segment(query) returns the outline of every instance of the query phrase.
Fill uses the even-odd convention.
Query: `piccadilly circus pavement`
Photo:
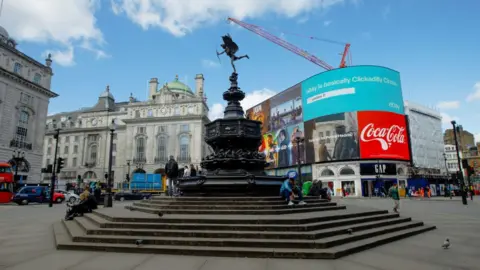
[[[227,258],[111,253],[68,251],[59,251],[55,250],[52,228],[52,224],[62,218],[65,212],[65,205],[54,205],[53,209],[45,205],[18,206],[14,205],[0,205],[0,269],[81,269],[85,270],[96,269],[110,269],[114,270],[129,269],[174,269],[178,270],[245,269],[273,269],[277,270],[288,269],[354,269],[358,270],[369,269],[386,269],[390,270],[401,269],[480,269],[480,262],[478,250],[480,250],[480,235],[477,230],[480,226],[480,203],[474,198],[466,207],[457,199],[450,200],[439,198],[433,200],[401,199],[401,213],[411,217],[437,226],[437,230],[395,242],[333,261],[320,260],[270,259]],[[360,207],[391,210],[393,202],[389,199],[345,199],[337,198],[337,202],[350,208]],[[447,236],[451,241],[452,247],[446,251],[440,247]],[[123,207],[129,203],[117,203],[114,207]]]

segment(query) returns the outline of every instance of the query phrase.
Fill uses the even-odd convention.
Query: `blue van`
[[[30,203],[44,203],[49,201],[50,196],[50,192],[47,187],[41,186],[24,186],[15,194],[12,200],[14,202],[18,204],[19,205],[27,205]],[[61,203],[62,201],[58,202],[56,203]]]

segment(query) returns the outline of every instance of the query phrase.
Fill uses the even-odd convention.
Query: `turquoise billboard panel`
[[[303,120],[306,121],[319,117],[338,113],[358,111],[383,111],[404,114],[404,106],[401,87],[400,76],[398,72],[384,67],[376,66],[354,66],[329,71],[318,74],[302,82],[302,92]]]

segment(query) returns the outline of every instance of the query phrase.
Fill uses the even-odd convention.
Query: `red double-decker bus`
[[[10,164],[4,162],[0,162],[0,204],[3,203],[7,203],[11,201],[13,194],[14,196],[13,188],[14,180],[14,176],[12,168]]]

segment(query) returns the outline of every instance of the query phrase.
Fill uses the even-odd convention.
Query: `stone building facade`
[[[210,152],[203,141],[204,125],[209,122],[208,116],[208,108],[203,90],[204,84],[204,78],[202,74],[197,74],[196,79],[195,93],[186,85],[178,80],[178,76],[172,81],[160,86],[157,78],[152,78],[149,83],[149,98],[145,101],[138,101],[131,95],[128,102],[116,102],[108,86],[104,92],[98,97],[98,101],[93,107],[49,116],[46,122],[47,130],[45,140],[43,165],[53,164],[54,159],[55,141],[53,137],[56,129],[60,129],[58,156],[65,158],[65,166],[59,176],[59,181],[75,181],[79,176],[85,183],[93,180],[104,182],[108,167],[110,147],[110,135],[113,120],[114,124],[112,169],[115,183],[120,183],[126,180],[126,175],[136,172],[157,173],[162,173],[169,156],[173,155],[181,167],[192,164],[196,166],[200,164],[202,158]],[[44,180],[48,180],[50,176],[45,173]]]
[[[6,161],[14,165],[12,157],[15,150],[15,156],[25,157],[14,169],[18,172],[16,180],[21,183],[38,183],[41,179],[41,174],[43,150],[43,136],[36,135],[45,133],[45,123],[48,111],[49,99],[59,95],[50,90],[53,73],[51,67],[52,61],[49,56],[43,64],[18,50],[15,42],[4,28],[0,27],[0,152],[0,161]]]

